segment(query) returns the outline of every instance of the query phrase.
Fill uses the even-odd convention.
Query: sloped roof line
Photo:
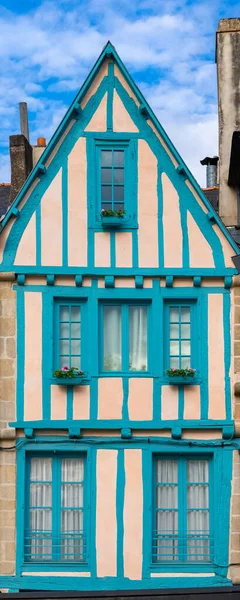
[[[108,54],[112,55],[116,63],[120,69],[143,107],[147,109],[149,116],[166,144],[181,167],[183,167],[188,179],[208,210],[212,210],[212,206],[206,197],[200,186],[181,157],[168,135],[160,123],[140,90],[129,73],[119,56],[115,48],[109,40],[104,47],[99,57],[93,66],[83,84],[73,100],[69,108],[46,147],[46,148],[25,182],[7,213],[2,223],[2,230],[12,215],[12,209],[16,207],[34,180],[37,175],[40,165],[44,165],[44,162],[52,150],[53,145],[57,142],[72,114],[77,103],[79,103],[91,84],[95,76]],[[239,249],[231,237],[218,215],[215,215],[216,222],[234,250],[238,255]]]

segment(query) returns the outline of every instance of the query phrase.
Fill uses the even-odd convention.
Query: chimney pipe
[[[218,179],[217,166],[219,158],[216,156],[212,157],[206,157],[202,160],[199,162],[203,165],[206,165],[206,187],[208,188],[216,186],[218,183]]]
[[[22,133],[29,142],[29,133],[28,118],[28,114],[27,103],[25,102],[21,102],[19,103],[20,119],[20,125],[21,135]]]

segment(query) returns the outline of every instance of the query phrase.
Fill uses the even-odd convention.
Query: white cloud
[[[110,39],[137,82],[193,172],[203,181],[205,171],[199,169],[199,160],[207,153],[216,154],[216,76],[214,62],[214,33],[219,9],[218,0],[208,3],[195,1],[190,5],[187,0],[167,0],[160,2],[149,0],[105,0],[104,4],[98,0],[51,0],[41,2],[37,8],[18,15],[0,8],[0,44],[1,66],[0,89],[0,110],[1,120],[0,145],[6,148],[9,135],[19,130],[18,102],[27,101],[30,112],[30,131],[33,144],[39,134],[49,138],[63,116],[74,94],[82,83],[106,42]],[[6,171],[6,158],[3,158],[0,172],[0,181]]]

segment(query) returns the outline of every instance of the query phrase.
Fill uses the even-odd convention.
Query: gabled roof
[[[178,172],[188,178],[188,179],[206,207],[210,212],[212,209],[211,205],[201,188],[191,173],[179,154],[165,131],[127,70],[120,58],[113,45],[108,41],[95,64],[89,74],[69,108],[65,116],[54,133],[45,150],[24,184],[7,213],[2,223],[2,230],[13,214],[18,205],[30,187],[37,176],[45,170],[45,162],[63,133],[71,118],[74,118],[81,110],[80,103],[105,59],[112,57],[141,104],[139,110],[150,118],[160,135],[178,163]],[[216,213],[215,220],[236,253],[240,252],[237,246]]]

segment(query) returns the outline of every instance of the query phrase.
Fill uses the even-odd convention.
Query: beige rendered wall
[[[0,281],[0,445],[3,449],[0,453],[0,575],[14,574],[15,568],[15,492],[16,488],[15,481],[15,451],[9,448],[15,445],[15,430],[8,427],[8,422],[15,419],[15,332],[16,322],[15,293],[12,288],[14,277],[11,275],[2,275]]]

